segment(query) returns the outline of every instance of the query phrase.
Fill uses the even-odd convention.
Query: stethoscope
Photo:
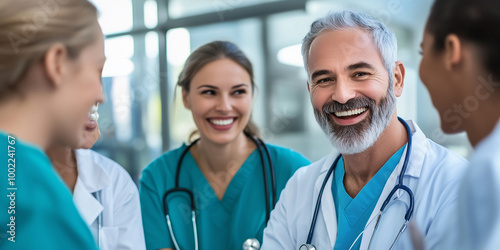
[[[258,150],[260,156],[263,173],[265,193],[266,215],[266,224],[269,220],[271,211],[274,207],[276,203],[276,188],[274,168],[273,165],[268,148],[262,140],[246,133],[245,135],[254,142]],[[179,179],[182,162],[189,149],[199,141],[199,139],[194,141],[184,149],[177,164],[175,179],[175,184],[174,188],[167,190],[163,196],[164,212],[166,218],[167,224],[171,238],[177,250],[180,249],[176,239],[174,235],[167,202],[168,195],[177,192],[188,194],[190,201],[195,245],[195,249],[198,250],[198,238],[196,221],[194,196],[191,190],[179,186]],[[268,187],[268,178],[262,148],[264,148],[268,161],[272,182],[271,180],[272,196],[272,205],[270,204],[269,197],[270,193]],[[243,244],[243,249],[260,249],[260,244],[256,238],[249,238]]]
[[[411,130],[408,123],[398,116],[398,120],[404,125],[407,132],[408,140],[408,144],[404,162],[402,169],[398,178],[398,182],[391,191],[388,196],[383,203],[378,214],[374,230],[370,238],[368,248],[369,250],[375,233],[378,228],[380,219],[382,214],[384,210],[391,200],[396,191],[400,189],[408,193],[410,200],[410,204],[406,212],[405,217],[405,221],[403,225],[400,229],[395,239],[390,248],[392,249],[402,233],[406,230],[408,223],[412,216],[414,207],[414,197],[412,192],[410,188],[403,184],[403,177],[406,172],[407,167],[409,160],[412,145],[412,141]],[[311,224],[306,243],[300,246],[299,250],[316,250],[315,246],[311,244],[320,207],[322,195],[328,180],[332,174],[341,156],[340,154],[333,163],[328,171],[320,189],[315,208]]]

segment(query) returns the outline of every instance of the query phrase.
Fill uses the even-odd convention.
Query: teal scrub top
[[[257,148],[249,156],[231,180],[222,200],[218,199],[212,188],[200,170],[189,152],[185,155],[180,172],[179,186],[193,191],[196,208],[196,222],[200,249],[213,249],[228,250],[241,249],[244,241],[249,238],[256,238],[262,243],[263,231],[266,225],[265,219],[266,215],[264,183],[261,161]],[[144,229],[147,249],[174,248],[165,219],[163,201],[164,192],[174,187],[176,167],[182,152],[187,147],[184,145],[179,148],[164,154],[148,166],[143,172],[140,184],[140,195]],[[175,238],[181,249],[194,249],[194,236],[189,197],[185,194],[177,192],[170,195],[167,199],[168,206]],[[308,160],[298,153],[282,147],[267,145],[274,165],[276,180],[276,190],[278,198],[287,181],[299,167],[311,164]],[[272,196],[271,187],[271,181],[267,158],[263,149],[264,160],[268,174],[268,181],[270,196]]]
[[[355,198],[350,197],[346,191],[343,182],[345,171],[344,166],[343,157],[338,161],[334,173],[332,185],[332,191],[336,212],[338,226],[337,237],[334,247],[335,250],[349,249],[358,236],[364,229],[377,203],[385,185],[389,177],[399,163],[406,146],[403,146],[392,156],[362,189]],[[362,235],[356,242],[352,249],[360,249]]]
[[[0,164],[2,168],[0,180],[1,197],[0,202],[0,249],[19,250],[34,249],[98,249],[89,229],[80,216],[73,202],[71,193],[62,180],[55,172],[48,157],[37,147],[10,136],[0,131]]]

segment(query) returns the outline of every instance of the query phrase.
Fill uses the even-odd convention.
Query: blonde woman
[[[0,249],[96,249],[96,245],[88,228],[78,213],[68,189],[56,173],[44,151],[50,145],[54,143],[71,145],[79,141],[80,126],[84,123],[88,112],[93,104],[103,101],[101,82],[101,72],[105,60],[103,35],[98,23],[96,8],[86,0],[33,1],[29,0],[1,0],[0,5],[0,118],[0,161],[2,172],[0,184]]]

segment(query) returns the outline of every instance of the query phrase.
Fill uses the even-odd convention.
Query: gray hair
[[[339,30],[349,28],[356,28],[365,30],[370,32],[374,42],[378,49],[383,62],[386,69],[389,74],[389,79],[392,79],[391,75],[397,59],[397,41],[396,37],[392,31],[380,21],[364,13],[347,10],[334,12],[333,11],[322,17],[315,20],[311,25],[309,33],[304,37],[301,50],[306,71],[308,71],[307,64],[311,45],[315,38],[324,31]]]

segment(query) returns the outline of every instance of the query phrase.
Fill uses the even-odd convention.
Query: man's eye
[[[354,77],[361,77],[366,76],[369,74],[365,72],[358,72],[354,74]]]
[[[321,79],[316,82],[316,84],[319,84],[329,82],[334,80],[331,78],[323,78],[325,79]]]

